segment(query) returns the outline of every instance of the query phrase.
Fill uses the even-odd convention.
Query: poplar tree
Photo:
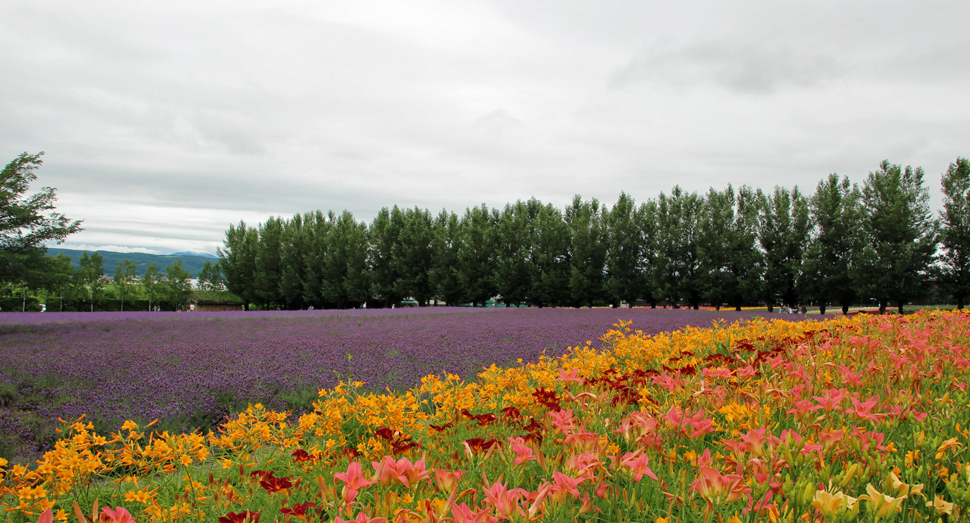
[[[306,276],[305,250],[307,243],[304,232],[304,220],[302,215],[296,214],[290,219],[282,223],[282,227],[280,243],[280,276],[279,285],[280,295],[284,308],[290,310],[304,308],[305,302],[304,284]]]
[[[904,302],[919,295],[928,279],[928,274],[936,249],[936,224],[929,211],[929,195],[923,181],[924,175],[922,168],[902,167],[884,160],[877,171],[870,172],[862,190],[862,218],[865,246],[862,252],[862,277],[863,289],[878,301],[881,313],[885,311],[891,301],[895,301],[902,315]]]
[[[583,201],[577,194],[565,213],[565,219],[569,227],[571,236],[569,285],[572,305],[576,307],[585,305],[590,307],[604,301],[604,273],[606,257],[605,232],[602,225],[601,207],[598,199]]]
[[[456,213],[443,210],[434,218],[432,246],[433,259],[429,277],[431,285],[436,297],[442,299],[447,305],[454,306],[467,301],[466,294],[460,283],[458,265],[459,250],[461,246],[461,224]]]
[[[490,210],[484,203],[477,207],[467,209],[461,221],[460,245],[458,249],[458,280],[464,291],[465,297],[474,304],[484,306],[488,300],[495,296],[497,291],[492,277],[494,270],[496,225],[499,218],[497,210]]]
[[[405,296],[403,290],[397,282],[401,277],[401,264],[395,261],[395,257],[400,255],[400,247],[394,247],[400,243],[400,237],[404,224],[404,215],[396,205],[391,209],[383,208],[375,217],[370,227],[370,261],[369,268],[371,275],[371,294],[386,307],[400,303]]]
[[[660,286],[662,299],[676,306],[683,300],[696,310],[699,306],[703,290],[703,274],[701,269],[697,243],[701,216],[705,203],[704,198],[695,193],[687,193],[676,185],[668,198],[663,192],[658,199],[657,216],[658,248],[654,273]]]
[[[432,218],[429,212],[416,207],[403,212],[401,227],[398,238],[392,247],[392,257],[391,262],[396,279],[394,285],[396,294],[414,299],[419,305],[426,306],[434,294],[429,277],[433,261],[433,241]]]
[[[610,304],[615,306],[624,301],[631,306],[644,295],[643,263],[642,263],[644,242],[643,231],[638,222],[636,214],[637,209],[634,200],[623,191],[611,209],[605,211],[603,215],[606,270],[604,286],[605,293]]]
[[[942,180],[942,184],[944,200],[940,218],[940,238],[942,246],[942,281],[951,295],[955,298],[958,309],[962,309],[966,303],[966,298],[970,296],[970,160],[961,157],[950,165]]]
[[[151,311],[154,305],[158,305],[161,299],[164,294],[164,290],[162,284],[163,277],[156,265],[153,263],[146,268],[146,271],[142,278],[142,285],[148,298],[149,306],[149,311]]]
[[[732,254],[735,197],[733,187],[729,186],[723,191],[718,191],[712,188],[708,192],[698,228],[697,249],[702,281],[702,298],[719,310],[722,303],[729,300],[733,293],[733,276],[728,269]]]
[[[651,308],[655,308],[660,295],[660,286],[655,269],[658,263],[658,244],[660,233],[657,221],[657,203],[653,199],[641,204],[634,215],[634,219],[638,228],[640,237],[642,242],[640,248],[641,297],[651,304]]]
[[[495,258],[493,279],[497,293],[507,306],[520,304],[530,298],[533,285],[532,278],[535,272],[534,261],[532,257],[534,248],[534,231],[537,215],[533,216],[532,211],[539,211],[520,200],[513,205],[508,203],[500,215],[496,224],[495,245]]]
[[[257,302],[255,282],[256,264],[256,258],[259,245],[259,236],[258,229],[248,226],[241,220],[238,226],[230,225],[226,233],[223,246],[217,250],[220,261],[220,268],[226,282],[226,287],[228,291],[240,297],[244,302],[245,309],[249,310],[250,304]]]
[[[570,300],[569,285],[571,262],[571,237],[570,230],[563,217],[562,212],[551,204],[545,204],[538,213],[535,237],[534,265],[536,272],[532,280],[532,295],[538,306],[565,306]]]
[[[254,293],[258,302],[264,308],[274,308],[284,306],[284,299],[281,290],[282,267],[281,263],[282,253],[282,239],[283,227],[282,220],[278,217],[272,217],[259,227],[258,234],[258,245],[256,250],[254,280]]]
[[[808,243],[810,225],[808,203],[796,187],[792,190],[776,186],[774,192],[767,196],[759,191],[761,210],[759,218],[759,242],[764,252],[765,265],[764,278],[764,296],[770,313],[774,305],[779,302],[793,308],[798,306],[802,294],[799,284],[803,255]]]
[[[821,314],[825,313],[827,303],[831,302],[840,304],[844,315],[848,313],[848,307],[858,299],[858,254],[862,247],[862,230],[860,200],[861,194],[857,186],[850,184],[849,178],[841,178],[836,174],[830,174],[828,178],[818,183],[815,194],[809,199],[812,233],[803,264],[803,278],[805,290],[819,306]]]

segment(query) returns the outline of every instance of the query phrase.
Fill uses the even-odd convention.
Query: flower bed
[[[83,419],[64,424],[69,434],[33,468],[6,467],[0,489],[0,503],[13,521],[33,520],[48,507],[55,518],[68,518],[74,503],[127,508],[138,520],[277,521],[604,521],[871,521],[895,517],[909,521],[966,518],[970,499],[967,369],[970,364],[970,314],[933,312],[907,316],[861,316],[818,322],[759,321],[647,336],[622,323],[603,337],[604,346],[580,345],[560,357],[506,367],[491,366],[470,383],[450,374],[429,375],[409,391],[378,394],[347,382],[321,391],[312,411],[290,424],[286,415],[254,404],[211,434],[152,434],[132,421],[111,435],[97,435]]]
[[[500,309],[431,307],[390,310],[151,313],[0,313],[0,447],[0,457],[36,459],[53,444],[58,419],[74,419],[85,413],[97,431],[110,432],[129,419],[143,424],[158,418],[158,428],[175,432],[212,429],[227,416],[258,402],[273,410],[310,411],[318,389],[334,387],[340,380],[366,382],[366,391],[407,390],[428,374],[445,372],[473,378],[484,366],[536,361],[539,355],[560,356],[568,346],[599,338],[620,317],[633,320],[648,333],[671,331],[688,325],[707,326],[715,320],[757,317],[751,313],[629,309]]]

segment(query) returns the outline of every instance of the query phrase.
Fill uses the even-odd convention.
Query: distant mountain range
[[[142,277],[150,264],[154,263],[158,269],[164,273],[167,266],[174,264],[176,260],[181,259],[183,268],[189,272],[193,278],[197,277],[205,261],[216,262],[217,257],[207,253],[200,253],[180,252],[167,255],[157,255],[141,253],[124,253],[109,251],[90,251],[56,248],[48,248],[48,255],[53,257],[63,253],[71,258],[73,267],[77,268],[79,260],[84,252],[91,254],[98,252],[103,258],[104,273],[109,277],[113,275],[118,264],[126,259],[134,262],[137,268],[137,276]]]

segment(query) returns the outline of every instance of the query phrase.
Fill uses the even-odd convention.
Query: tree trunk
[[[24,288],[22,292],[23,301],[22,302],[22,312],[25,312],[26,296],[26,288]]]
[[[849,304],[847,303],[843,303],[842,306],[842,311],[843,315],[847,315],[848,314]]]
[[[881,300],[879,303],[879,314],[885,314],[888,305],[886,301]]]
[[[825,314],[826,310],[826,306],[824,303],[820,303],[819,308],[820,314],[823,315]]]
[[[772,313],[774,312],[773,308],[774,309],[772,304],[768,304],[767,309],[768,313]]]
[[[903,303],[904,302],[900,301],[898,303],[898,309],[899,315],[903,315],[904,314],[903,307]]]
[[[957,308],[958,310],[962,310],[964,306],[964,304],[963,297],[961,296],[957,298]]]

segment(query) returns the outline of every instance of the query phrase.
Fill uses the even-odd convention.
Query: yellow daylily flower
[[[933,501],[927,501],[925,506],[936,508],[939,514],[943,514],[952,515],[952,511],[954,506],[953,503],[947,502],[939,497],[939,495],[935,495]]]
[[[873,504],[872,511],[877,519],[887,516],[891,514],[899,513],[902,509],[901,502],[906,499],[906,496],[896,498],[892,496],[879,493],[871,483],[866,486],[867,494],[859,497],[860,500],[865,500],[869,501]]]

